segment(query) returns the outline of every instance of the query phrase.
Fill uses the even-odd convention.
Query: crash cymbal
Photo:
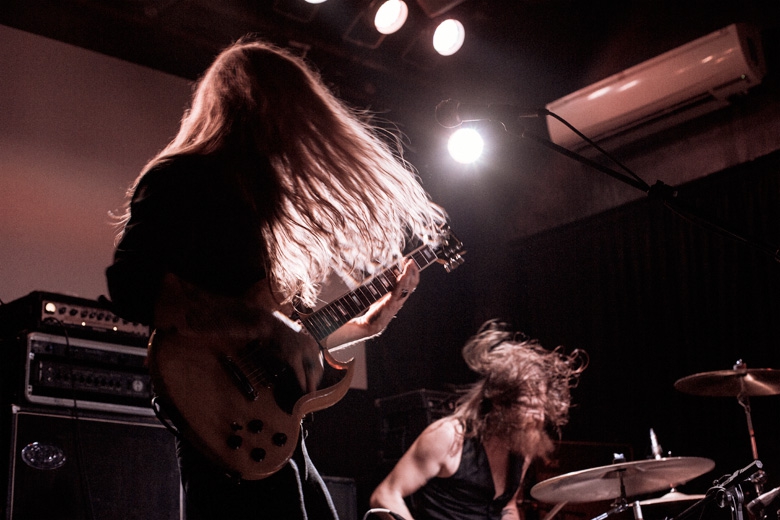
[[[780,370],[770,369],[735,369],[700,373],[685,377],[676,381],[674,385],[677,390],[694,395],[707,396],[735,397],[740,396],[766,396],[780,394]]]
[[[704,494],[696,495],[688,495],[675,490],[674,490],[662,496],[657,498],[640,501],[640,506],[666,505],[674,503],[683,503],[687,502],[698,501],[706,497]]]
[[[687,482],[713,469],[715,465],[714,461],[705,458],[689,457],[674,457],[672,458],[652,459],[621,463],[578,471],[554,477],[537,484],[531,489],[532,497],[542,502],[551,503],[558,503],[566,501],[572,503],[584,503],[616,499],[621,497],[621,476],[625,489],[625,497],[633,497],[670,489]]]

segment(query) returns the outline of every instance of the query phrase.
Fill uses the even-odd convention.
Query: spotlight
[[[449,56],[455,54],[463,45],[465,38],[465,29],[460,21],[453,19],[447,19],[440,23],[434,32],[433,41],[433,47],[441,56]]]
[[[484,141],[478,132],[471,128],[460,128],[451,135],[448,141],[448,150],[452,158],[457,162],[463,164],[470,164],[474,162],[481,156],[484,146]]]
[[[407,5],[402,0],[372,0],[368,6],[360,11],[350,24],[343,36],[344,40],[360,46],[372,49],[377,49],[387,35],[397,30],[404,22],[408,13]],[[393,23],[398,17],[402,10],[404,14],[404,19],[396,28],[392,28]]]
[[[386,0],[379,8],[376,13],[374,20],[374,24],[377,30],[382,34],[391,34],[399,30],[406,21],[408,14],[408,6],[403,0]]]
[[[327,0],[305,0],[306,3],[313,4],[317,4],[325,2]]]

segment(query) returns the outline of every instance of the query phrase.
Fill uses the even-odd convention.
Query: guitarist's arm
[[[344,346],[379,335],[402,308],[409,295],[413,292],[418,284],[420,275],[418,268],[413,260],[407,259],[394,289],[371,305],[365,313],[351,320],[321,341],[323,347],[329,349],[340,346]]]

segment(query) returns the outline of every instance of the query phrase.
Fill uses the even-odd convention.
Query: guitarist
[[[324,370],[321,349],[365,339],[381,333],[417,286],[420,272],[412,261],[401,262],[402,250],[410,238],[435,243],[437,230],[447,219],[443,209],[432,203],[411,169],[374,125],[336,99],[301,58],[258,39],[244,38],[222,51],[199,81],[176,137],[145,167],[129,192],[128,207],[121,220],[114,261],[106,272],[110,297],[117,313],[125,319],[149,324],[159,335],[254,340],[293,370],[301,394],[316,391]],[[309,459],[301,436],[291,459],[268,477],[249,481],[231,474],[184,438],[176,438],[188,520],[215,519],[329,519],[337,516],[324,484]],[[318,344],[278,316],[292,316],[294,300],[302,307],[315,308],[321,286],[334,274],[352,285],[397,264],[398,281],[392,290]]]

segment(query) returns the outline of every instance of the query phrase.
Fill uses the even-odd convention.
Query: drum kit
[[[766,475],[758,455],[749,402],[749,397],[780,395],[780,369],[750,369],[740,360],[730,370],[699,373],[677,380],[674,385],[678,391],[698,396],[736,397],[745,411],[753,456],[753,463],[719,479],[703,495],[690,495],[679,492],[676,488],[712,470],[716,466],[713,460],[696,457],[663,457],[652,428],[650,434],[654,458],[630,462],[617,459],[610,465],[592,468],[561,475],[540,482],[531,488],[531,496],[538,502],[554,505],[543,520],[553,520],[567,504],[583,504],[602,501],[611,501],[610,509],[591,520],[602,520],[632,509],[635,520],[643,520],[647,511],[653,519],[680,520],[710,518],[713,508],[728,510],[732,520],[744,520],[746,515],[755,520],[780,520],[780,487],[767,492],[763,491]],[[662,491],[667,493],[657,498],[640,499]]]

